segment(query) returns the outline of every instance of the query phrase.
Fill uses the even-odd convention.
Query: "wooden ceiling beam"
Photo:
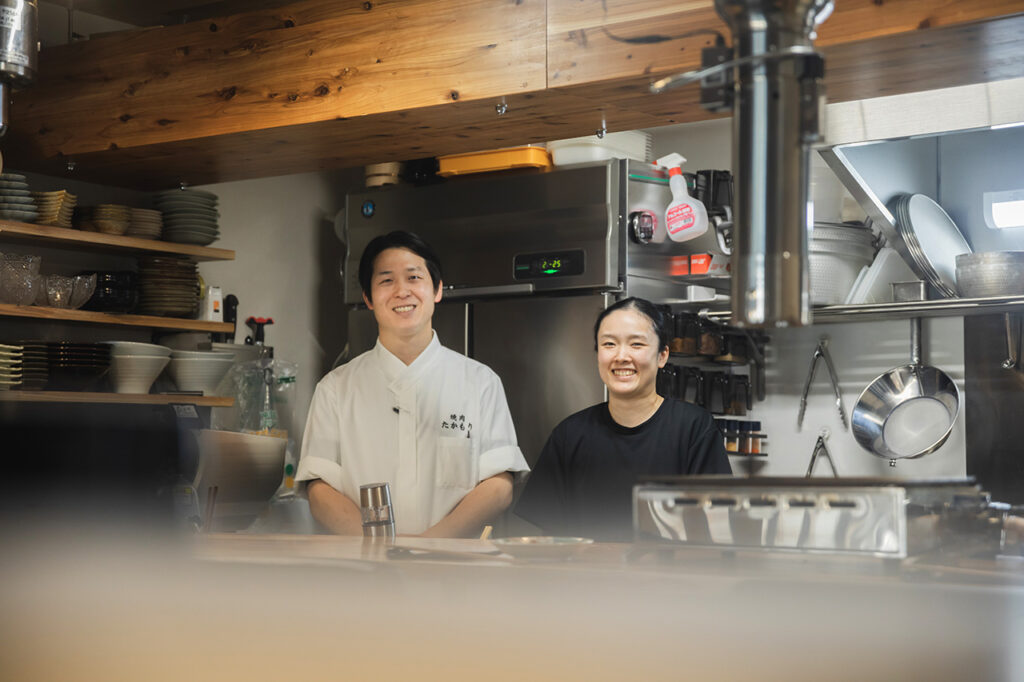
[[[652,0],[497,0],[307,0],[284,7],[185,25],[114,35],[43,52],[39,82],[14,98],[13,129],[2,142],[9,166],[61,176],[68,159],[75,160],[75,178],[145,189],[279,175],[515,145],[590,134],[602,126],[611,131],[652,127],[713,117],[699,106],[696,86],[654,96],[647,91],[653,78],[698,66],[700,49],[724,29],[709,0],[669,3]],[[829,99],[841,101],[1024,76],[1024,15],[1008,0],[901,1],[845,0],[821,29]],[[651,35],[672,37],[662,42],[622,42]],[[499,116],[495,105],[505,102],[508,112]]]

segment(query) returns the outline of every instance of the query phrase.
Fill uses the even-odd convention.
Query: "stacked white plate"
[[[152,239],[156,240],[161,239],[163,226],[162,212],[152,209],[134,208],[130,208],[130,212],[129,225],[125,235],[144,239]]]
[[[139,302],[136,312],[140,314],[176,317],[194,317],[198,310],[200,290],[196,263],[188,257],[168,256],[139,257]]]
[[[77,203],[77,197],[65,190],[48,192],[32,192],[32,196],[35,200],[39,214],[36,222],[40,224],[49,225],[65,228],[72,228],[73,210]]]
[[[809,245],[809,267],[812,303],[816,305],[831,305],[844,303],[862,269],[871,263],[875,254],[874,236],[872,230],[860,224],[828,223],[815,223]]]
[[[147,394],[155,380],[170,361],[171,348],[152,344],[121,341],[108,342],[111,348],[110,379],[115,393],[132,394]]]
[[[205,245],[211,244],[219,238],[218,211],[218,197],[212,193],[199,190],[183,189],[163,191],[157,194],[154,200],[163,217],[163,240],[172,242]]]
[[[187,351],[173,350],[167,370],[180,391],[201,391],[205,396],[214,394],[219,383],[226,374],[234,362],[234,355],[230,353],[214,351]]]
[[[23,347],[21,346],[0,344],[0,390],[5,390],[21,387],[22,381],[22,367]]]
[[[911,266],[919,276],[929,282],[946,297],[957,297],[956,260],[957,255],[973,253],[971,248],[956,225],[946,212],[933,200],[922,194],[902,194],[894,197],[889,206],[896,220],[897,230],[912,259]]]
[[[0,218],[30,223],[35,222],[39,214],[38,208],[27,183],[24,175],[11,172],[0,173]]]

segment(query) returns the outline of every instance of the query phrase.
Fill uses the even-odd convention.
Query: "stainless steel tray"
[[[818,552],[900,558],[950,544],[977,541],[977,521],[988,509],[988,496],[970,479],[952,479],[909,481],[867,478],[831,479],[777,478],[770,477],[745,479],[717,476],[695,477],[662,477],[646,479],[634,488],[634,528],[636,542],[662,543],[778,551]]]

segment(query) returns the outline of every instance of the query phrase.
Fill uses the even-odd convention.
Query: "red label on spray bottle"
[[[684,203],[669,208],[666,215],[667,221],[667,229],[670,234],[674,234],[694,226],[696,219],[692,206]]]

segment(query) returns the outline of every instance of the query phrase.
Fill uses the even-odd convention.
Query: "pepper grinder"
[[[360,502],[363,533],[364,537],[393,539],[395,535],[395,526],[389,486],[387,482],[362,485],[360,489]]]

